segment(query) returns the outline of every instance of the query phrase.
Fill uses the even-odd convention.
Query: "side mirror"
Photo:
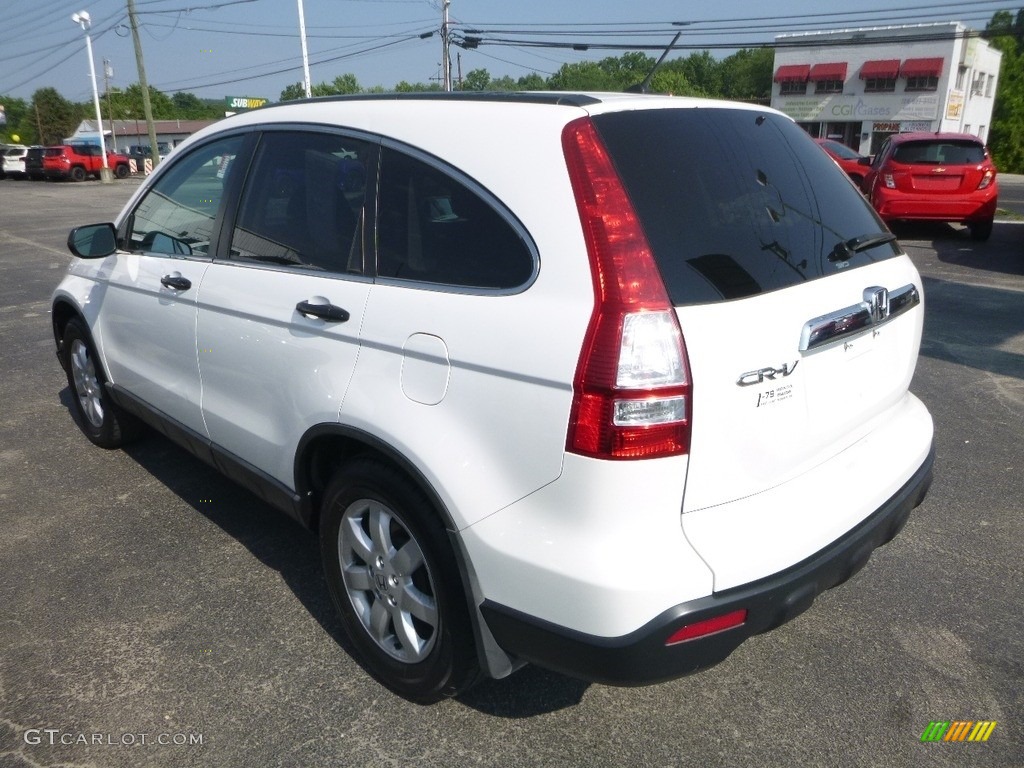
[[[869,156],[867,157],[862,157],[857,160],[859,165],[868,166],[872,166],[873,156]]]
[[[115,226],[111,223],[102,223],[75,228],[69,233],[67,244],[70,251],[77,257],[85,259],[92,259],[103,258],[114,253],[117,248]]]

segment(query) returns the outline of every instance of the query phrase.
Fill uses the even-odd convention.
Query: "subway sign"
[[[243,97],[226,97],[226,103],[227,109],[235,111],[253,109],[264,106],[268,103],[268,99],[263,98]]]

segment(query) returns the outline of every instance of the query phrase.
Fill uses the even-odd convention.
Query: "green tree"
[[[764,101],[770,99],[771,93],[774,62],[774,48],[756,48],[754,49],[742,49],[720,61],[720,76],[721,90],[715,93],[726,98],[740,100]]]
[[[403,93],[404,92],[430,92],[442,90],[441,85],[437,83],[426,84],[421,82],[417,83],[410,83],[404,80],[395,85],[393,92]]]
[[[134,83],[122,91],[113,89],[109,94],[109,102],[110,106],[108,110],[108,94],[101,95],[101,105],[106,121],[107,111],[111,112],[114,119],[140,119],[144,118],[143,93],[139,83]],[[174,119],[180,116],[174,103],[171,98],[161,91],[149,86],[150,101],[153,119]]]
[[[305,98],[305,92],[303,83],[299,82],[287,86],[282,91],[279,98],[281,102],[296,100]]]
[[[598,66],[608,74],[616,85],[610,90],[621,91],[633,85],[641,83],[648,75],[656,63],[655,59],[641,52],[627,52],[618,57],[608,57],[598,62]]]
[[[549,78],[547,84],[548,89],[559,91],[617,91],[622,89],[618,80],[604,68],[596,62],[590,61],[584,61],[570,64],[563,64],[556,73]]]
[[[473,69],[463,78],[462,90],[471,91],[485,91],[490,89],[491,83],[491,77],[487,69]]]
[[[333,80],[329,86],[329,93],[315,94],[316,95],[342,95],[355,94],[359,93],[363,90],[354,74],[347,73],[338,76]]]
[[[672,70],[677,70],[684,75],[691,88],[690,94],[697,95],[717,96],[722,94],[722,62],[714,58],[708,50],[700,52],[694,52],[686,57],[666,64],[665,69]]]
[[[176,118],[189,119],[213,119],[221,117],[224,111],[223,100],[219,105],[215,106],[200,99],[192,93],[178,92],[171,96],[171,101],[174,107]]]
[[[648,92],[653,93],[674,95],[699,96],[705,95],[699,88],[695,88],[683,72],[669,67],[663,66],[656,71],[648,87]]]
[[[0,142],[8,143],[14,141],[11,137],[17,135],[20,143],[33,143],[37,132],[29,120],[30,106],[24,99],[0,95],[0,104],[4,109],[6,124],[0,124]]]
[[[36,118],[39,129],[37,139],[41,144],[48,145],[60,144],[75,131],[86,115],[86,109],[69,101],[62,96],[53,87],[47,87],[36,90],[32,99],[32,110]]]
[[[1024,29],[1024,10],[1018,10],[1015,16],[1009,11],[997,11],[986,27],[984,35],[992,46],[1003,53],[1000,76],[988,141],[994,159],[1001,172],[1024,173],[1024,53],[1021,34]]]
[[[545,79],[539,73],[530,73],[529,75],[521,76],[516,82],[515,90],[534,91],[546,90],[547,86]]]

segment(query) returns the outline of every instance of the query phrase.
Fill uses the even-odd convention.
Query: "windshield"
[[[703,108],[643,110],[596,115],[594,119],[641,220],[673,303],[677,306],[746,297],[784,288],[894,256],[899,249],[884,239],[859,251],[850,246],[836,259],[837,243],[860,242],[866,235],[888,231],[848,178],[805,132],[784,116],[753,110]]]

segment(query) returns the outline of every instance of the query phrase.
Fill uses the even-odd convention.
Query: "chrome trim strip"
[[[802,328],[799,346],[799,352],[806,352],[860,333],[870,327],[883,325],[921,303],[919,289],[912,283],[890,292],[874,286],[864,290],[865,300],[854,305],[808,320]]]

